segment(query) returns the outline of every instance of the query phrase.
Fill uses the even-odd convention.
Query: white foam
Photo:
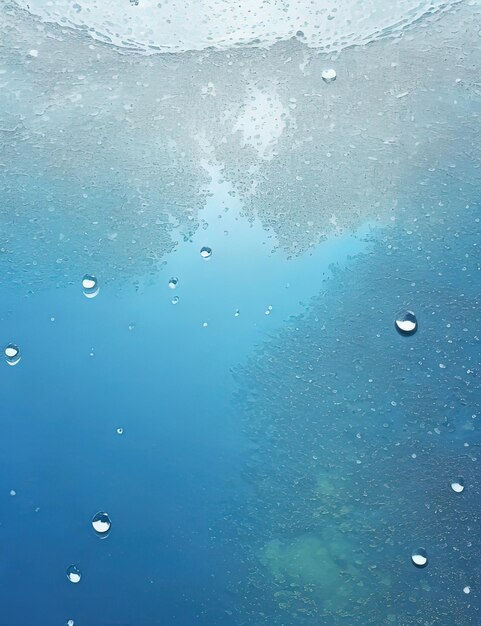
[[[84,28],[93,38],[145,52],[200,50],[210,47],[222,49],[244,44],[269,45],[298,35],[310,46],[327,51],[336,51],[351,45],[367,43],[380,37],[398,32],[427,13],[434,13],[457,3],[461,0],[399,0],[392,2],[381,0],[275,0],[269,1],[258,0],[138,0],[138,5],[128,0],[16,0],[18,5],[46,21],[65,26]]]

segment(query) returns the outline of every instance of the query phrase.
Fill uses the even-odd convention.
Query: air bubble
[[[69,581],[75,584],[79,583],[81,579],[82,574],[81,573],[77,566],[73,565],[71,565],[67,568],[66,573],[67,577]]]
[[[405,336],[412,335],[417,331],[417,325],[418,327],[417,319],[415,315],[412,311],[407,311],[396,316],[395,324],[395,328],[400,334]]]
[[[205,246],[203,247],[202,247],[200,251],[200,256],[201,254],[202,258],[206,259],[210,258],[212,254],[212,249],[209,247]]]
[[[174,277],[173,277],[169,280],[168,285],[170,289],[175,289],[177,286],[178,282],[178,278]]]
[[[96,533],[101,536],[105,536],[110,531],[111,525],[111,521],[108,514],[105,512],[98,512],[92,519],[92,526]]]
[[[88,298],[93,298],[98,295],[99,291],[98,281],[96,277],[92,275],[86,274],[82,280],[83,295]]]
[[[12,343],[5,346],[4,352],[7,364],[11,366],[15,366],[21,359],[20,351],[17,345]]]
[[[457,478],[451,482],[451,488],[454,492],[459,493],[463,492],[465,487],[464,479],[461,477]]]
[[[425,568],[428,564],[428,558],[426,550],[423,548],[418,548],[412,552],[411,559],[413,564],[418,568]]]
[[[324,82],[329,83],[335,81],[337,77],[337,74],[335,70],[331,68],[322,71],[321,76]]]

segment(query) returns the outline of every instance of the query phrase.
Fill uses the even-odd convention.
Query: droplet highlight
[[[7,364],[11,366],[15,366],[21,359],[20,351],[17,345],[11,343],[6,346],[4,350],[5,357]]]
[[[337,77],[337,75],[336,71],[332,68],[329,68],[322,71],[321,76],[324,82],[329,83],[335,81]]]
[[[402,335],[406,336],[413,335],[417,330],[418,325],[416,315],[411,311],[407,311],[400,314],[396,317],[395,323],[395,327],[398,332]]]
[[[451,482],[451,489],[456,493],[461,493],[464,491],[465,485],[463,477],[459,477],[457,478]]]
[[[67,568],[66,573],[67,577],[70,582],[76,584],[80,582],[82,575],[78,567],[74,565],[71,565]]]
[[[92,526],[94,530],[98,535],[102,536],[106,536],[109,532],[111,528],[111,521],[107,512],[97,512],[92,519]]]
[[[94,276],[89,274],[85,274],[82,280],[83,295],[88,298],[93,298],[97,296],[99,292],[100,288],[99,287],[97,278]]]
[[[425,568],[428,564],[428,558],[426,550],[423,548],[418,548],[412,551],[411,559],[412,563],[418,568]]]

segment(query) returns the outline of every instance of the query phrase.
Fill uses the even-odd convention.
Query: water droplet
[[[179,301],[179,296],[174,296],[171,301],[174,305],[178,303]]]
[[[5,347],[4,352],[6,359],[7,364],[11,366],[15,365],[20,361],[21,357],[19,347],[14,344],[10,343]]]
[[[10,493],[11,496],[16,496],[16,492],[15,490],[11,490]]]
[[[116,434],[122,435],[123,433],[124,432],[122,427],[118,427],[116,432],[118,433]]]
[[[50,320],[51,322],[55,322],[55,317],[51,317]]]
[[[324,82],[328,83],[331,82],[335,81],[337,77],[337,74],[335,70],[331,68],[322,71],[321,76]]]
[[[135,325],[132,321],[128,326],[128,330],[131,331],[135,328]]]
[[[454,492],[459,493],[463,492],[465,487],[464,479],[461,477],[457,478],[451,482],[451,487]]]
[[[423,548],[417,548],[412,552],[411,559],[413,564],[418,568],[423,568],[427,566],[428,562],[428,558],[426,550]]]
[[[238,309],[237,308],[234,314],[235,317],[238,317],[240,314],[240,310]]]
[[[203,325],[204,328],[207,328],[208,327],[208,323],[206,322],[204,322]]]
[[[82,285],[84,296],[88,298],[93,298],[98,295],[99,291],[99,287],[97,278],[92,275],[86,274],[82,280]]]
[[[212,254],[212,249],[209,247],[205,246],[201,248],[200,253],[203,258],[206,259],[210,258]]]
[[[396,329],[400,334],[405,336],[412,335],[417,331],[417,320],[415,314],[411,311],[407,311],[396,316],[395,325]]]
[[[178,278],[174,277],[172,277],[169,281],[168,285],[170,289],[175,289],[177,286],[178,282]]]
[[[80,582],[82,574],[81,573],[77,566],[73,565],[71,565],[67,568],[66,572],[67,578],[68,578],[70,582],[75,583],[75,584]]]
[[[463,589],[463,591],[465,594],[469,594],[471,592],[471,588],[469,586],[465,586]]]
[[[74,626],[74,621],[73,619],[69,619],[67,622],[67,626]]]
[[[28,54],[29,54],[30,57],[37,58],[39,55],[39,51],[36,49],[31,49]]]
[[[104,512],[97,512],[92,519],[92,525],[95,531],[99,535],[106,536],[106,532],[107,534],[110,530],[111,526],[111,521],[108,514]]]

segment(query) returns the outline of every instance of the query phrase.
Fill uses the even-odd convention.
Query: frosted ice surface
[[[383,0],[322,0],[318,2],[307,0],[277,0],[273,2],[260,2],[256,0],[213,0],[209,3],[197,0],[176,0],[169,2],[154,0],[140,0],[136,2],[109,0],[17,0],[18,4],[47,21],[84,28],[95,38],[121,46],[147,51],[171,51],[198,50],[213,46],[223,48],[254,42],[266,45],[298,35],[309,45],[326,50],[338,50],[350,45],[369,42],[386,34],[397,31],[428,13],[438,11],[460,0],[398,0],[394,3]]]

